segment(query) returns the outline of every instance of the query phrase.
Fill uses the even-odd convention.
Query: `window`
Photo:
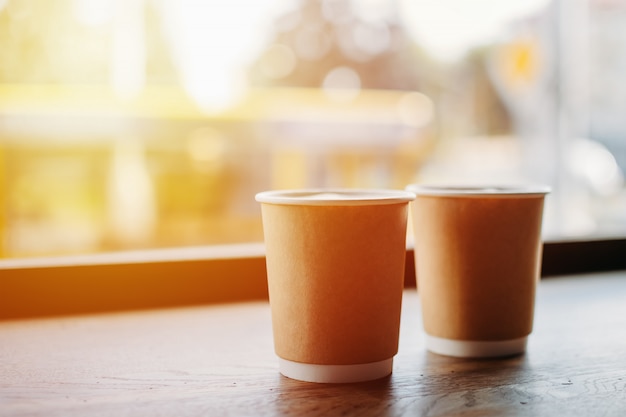
[[[262,241],[260,214],[253,195],[268,188],[327,186],[402,188],[410,182],[542,182],[551,186],[544,227],[547,240],[626,235],[626,124],[621,116],[625,101],[622,54],[626,41],[620,30],[626,17],[626,1],[588,0],[479,1],[303,0],[226,1],[160,0],[55,0],[43,2],[0,0],[0,201],[2,205],[0,257],[11,258],[257,242]]]

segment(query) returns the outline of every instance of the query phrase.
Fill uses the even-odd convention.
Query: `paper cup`
[[[435,187],[411,185],[406,188],[417,195],[411,206],[415,251],[416,275],[427,349],[438,354],[461,357],[495,357],[525,353],[528,335],[532,332],[536,284],[539,278],[542,248],[541,229],[544,197],[550,190],[546,187]]]
[[[388,375],[392,372],[393,356],[397,354],[401,305],[404,277],[408,204],[415,196],[410,192],[390,190],[315,189],[262,192],[255,197],[261,204],[266,252],[266,259],[275,351],[279,359],[279,371],[287,377],[311,382],[356,382],[377,379]]]

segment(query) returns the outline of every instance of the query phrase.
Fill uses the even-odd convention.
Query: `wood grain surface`
[[[0,321],[0,416],[354,416],[626,416],[626,271],[588,275],[550,278],[540,282],[534,329],[526,355],[498,360],[454,359],[430,353],[423,349],[418,296],[414,289],[404,293],[400,347],[391,377],[369,383],[328,385],[298,382],[279,375],[272,341],[269,306],[265,301],[56,318]]]

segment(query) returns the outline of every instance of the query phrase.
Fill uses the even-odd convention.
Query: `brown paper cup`
[[[544,198],[549,191],[547,187],[493,187],[489,188],[433,187],[411,185],[406,188],[417,195],[411,206],[414,238],[417,285],[420,296],[427,349],[440,354],[463,357],[496,357],[523,353],[533,325],[535,292],[541,260],[541,229]]]
[[[267,270],[275,349],[282,374],[295,379],[317,382],[353,382],[381,378],[391,373],[393,356],[397,353],[401,304],[404,276],[408,203],[415,197],[411,192],[388,190],[302,190],[272,191],[257,194],[256,199],[261,203],[266,252]]]

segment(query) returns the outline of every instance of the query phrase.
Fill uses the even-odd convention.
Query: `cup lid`
[[[379,205],[409,202],[415,199],[415,194],[409,191],[403,190],[381,189],[360,189],[338,188],[317,188],[313,189],[278,190],[259,192],[255,197],[257,202],[273,204],[303,205],[336,206],[373,205]]]
[[[405,189],[418,195],[455,196],[501,196],[544,195],[550,192],[550,187],[543,185],[472,185],[466,186],[462,185],[458,186],[452,185],[432,185],[410,184]]]

